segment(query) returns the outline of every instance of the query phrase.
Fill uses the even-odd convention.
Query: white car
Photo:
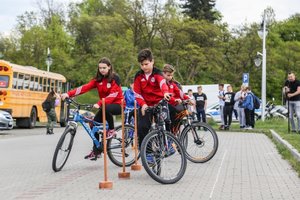
[[[217,122],[221,122],[221,120],[219,106],[218,102],[215,103],[209,106],[208,107],[206,111],[206,115],[207,119],[212,119]],[[261,114],[261,108],[257,109],[255,109],[255,120],[259,119]],[[234,114],[233,112],[232,121],[237,121],[234,115]]]
[[[0,110],[0,130],[8,130],[13,128],[13,119],[10,113],[6,112],[7,111]]]

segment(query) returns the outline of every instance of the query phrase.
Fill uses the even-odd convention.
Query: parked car
[[[13,119],[10,113],[6,112],[7,111],[0,110],[0,130],[5,130],[12,129],[13,127]]]
[[[215,103],[209,106],[208,107],[206,111],[206,115],[207,119],[211,119],[217,122],[221,122],[221,120],[219,106],[218,102]],[[255,109],[255,120],[259,119],[259,118],[261,115],[261,108],[257,109]],[[235,117],[233,113],[232,120],[233,121],[238,121]]]

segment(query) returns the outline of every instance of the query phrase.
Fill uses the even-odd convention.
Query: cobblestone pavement
[[[239,200],[281,199],[288,200],[300,200],[300,179],[287,162],[281,158],[272,142],[264,134],[223,132],[218,133],[220,145],[217,153],[213,159],[203,164],[195,164],[188,161],[188,166],[185,175],[178,183],[171,185],[162,185],[152,180],[144,170],[138,171],[132,171],[127,168],[132,178],[125,180],[118,179],[118,174],[122,169],[115,166],[109,161],[108,180],[113,182],[113,188],[109,190],[99,189],[99,182],[104,181],[103,164],[103,158],[96,161],[84,160],[84,155],[88,153],[91,148],[91,141],[80,127],[76,136],[70,157],[64,169],[60,172],[54,173],[51,168],[52,156],[60,134],[50,135],[44,135],[44,130],[39,134],[32,134],[26,137],[20,137],[0,138],[0,199],[7,200],[21,199],[56,200],[70,199],[74,200],[103,199],[123,200],[158,199],[185,199],[206,200],[210,199]],[[61,134],[63,129],[57,129]]]

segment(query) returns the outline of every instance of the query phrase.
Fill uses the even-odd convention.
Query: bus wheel
[[[60,121],[60,126],[62,127],[66,127],[67,124],[66,119],[62,119],[64,120]]]
[[[28,121],[28,128],[34,128],[36,125],[37,116],[37,112],[35,107],[33,107],[31,111],[30,117]]]

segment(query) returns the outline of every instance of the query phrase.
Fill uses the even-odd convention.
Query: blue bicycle
[[[95,145],[97,149],[100,154],[103,150],[103,138],[101,137],[100,143],[96,138],[94,134],[99,134],[102,136],[103,132],[103,124],[95,121],[85,114],[86,113],[81,114],[80,111],[81,109],[88,110],[92,109],[93,105],[87,104],[81,104],[70,98],[67,98],[66,103],[68,108],[73,107],[75,108],[71,110],[69,108],[68,110],[73,117],[68,123],[62,135],[59,140],[55,150],[52,162],[52,169],[56,172],[60,171],[64,167],[72,149],[74,138],[77,131],[78,123],[82,125],[92,140]],[[122,159],[122,126],[119,126],[115,128],[117,135],[107,140],[107,154],[110,160],[116,165],[121,167],[123,166]],[[132,165],[135,161],[133,141],[134,141],[134,127],[129,124],[124,124],[124,137],[125,161],[125,165],[128,166]],[[106,123],[106,130],[108,129],[108,125]]]

